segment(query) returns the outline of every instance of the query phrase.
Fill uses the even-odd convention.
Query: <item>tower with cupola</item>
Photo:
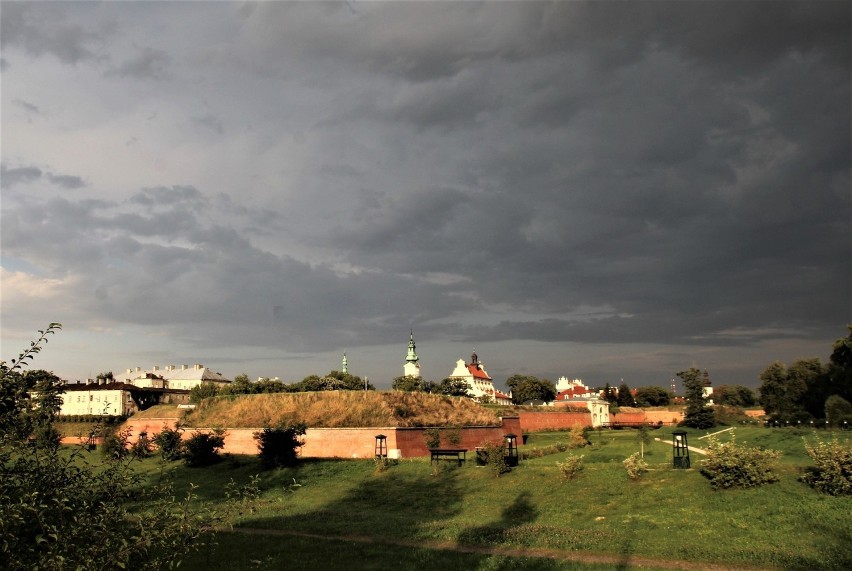
[[[404,365],[404,371],[403,375],[416,378],[420,378],[421,376],[419,358],[416,353],[416,349],[415,342],[413,338],[413,329],[410,335],[410,340],[408,346],[408,351],[405,364]]]

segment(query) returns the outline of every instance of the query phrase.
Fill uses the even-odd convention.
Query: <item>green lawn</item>
[[[711,563],[735,568],[852,569],[852,497],[837,498],[818,494],[797,480],[800,467],[808,464],[800,434],[794,429],[737,428],[737,441],[781,450],[786,454],[779,467],[780,482],[754,489],[713,491],[697,470],[671,469],[671,428],[650,432],[665,441],[646,445],[646,460],[653,468],[640,482],[629,481],[620,462],[640,447],[634,430],[593,432],[590,447],[528,460],[497,479],[488,468],[477,468],[471,460],[463,468],[444,461],[436,474],[426,459],[403,460],[378,474],[372,462],[353,460],[307,460],[294,469],[263,471],[253,457],[238,457],[206,469],[188,469],[177,463],[164,467],[151,459],[139,465],[152,479],[172,478],[178,491],[197,483],[200,499],[215,505],[224,500],[223,486],[232,479],[241,484],[259,472],[264,492],[253,513],[246,512],[236,523],[235,531],[217,534],[218,545],[187,557],[182,566],[189,569],[281,568],[287,565],[307,569],[439,568],[480,569],[553,569],[632,568],[642,559],[695,562],[698,568]],[[604,554],[613,558],[597,567],[559,559],[433,549],[450,546],[527,551],[527,555]],[[585,469],[575,481],[563,481],[555,464],[570,454],[584,454]],[[565,433],[531,434],[523,448],[544,447],[565,439]],[[705,431],[689,431],[689,445],[703,448]],[[294,480],[302,486],[291,492],[286,489]],[[698,466],[701,456],[693,452],[692,465]],[[313,534],[307,538],[288,533]]]

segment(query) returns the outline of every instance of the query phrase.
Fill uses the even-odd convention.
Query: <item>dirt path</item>
[[[405,547],[422,548],[513,557],[537,557],[591,564],[612,565],[619,569],[637,568],[670,569],[694,571],[772,571],[772,568],[749,567],[740,565],[734,566],[690,561],[657,559],[631,556],[622,556],[540,548],[513,548],[494,546],[474,546],[462,545],[452,542],[382,538],[360,535],[325,535],[288,530],[239,527],[235,528],[219,529],[220,532],[252,535],[293,536],[325,540],[348,541],[365,543],[386,544]]]

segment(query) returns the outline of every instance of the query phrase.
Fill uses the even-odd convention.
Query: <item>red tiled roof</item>
[[[501,398],[508,399],[511,398],[507,395],[497,390],[495,390],[494,397],[497,398]]]
[[[480,368],[474,364],[470,364],[466,366],[474,378],[482,379],[487,380],[493,380]]]
[[[579,397],[585,396],[589,394],[593,394],[592,390],[581,387],[572,387],[560,392],[555,396],[556,400],[564,400]]]

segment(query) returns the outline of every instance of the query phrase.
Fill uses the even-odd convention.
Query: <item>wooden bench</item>
[[[439,461],[441,457],[445,457],[449,459],[456,459],[460,467],[466,460],[466,449],[439,449],[435,448],[430,450],[429,448],[431,456],[430,463]]]

